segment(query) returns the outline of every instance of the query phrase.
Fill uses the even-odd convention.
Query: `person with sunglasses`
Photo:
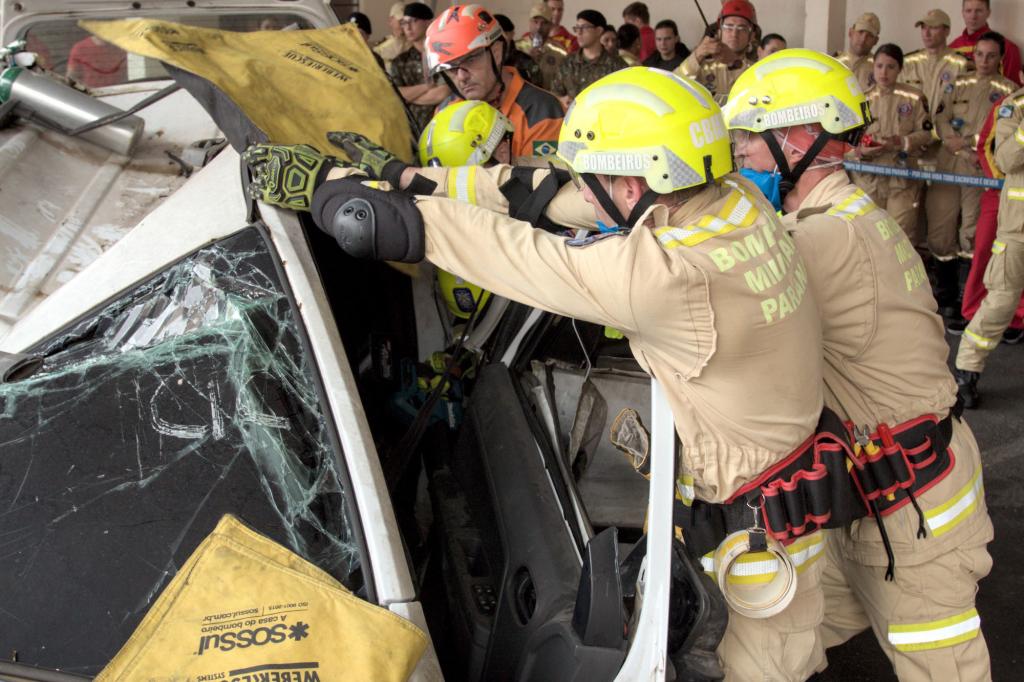
[[[717,22],[709,26],[705,36],[685,61],[675,70],[676,74],[696,80],[709,89],[720,104],[725,102],[733,83],[753,62],[751,51],[755,34],[758,29],[755,7],[747,0],[727,0],[723,5]]]
[[[577,13],[576,24],[572,27],[581,48],[567,57],[563,62],[552,84],[551,90],[566,106],[586,87],[604,76],[627,67],[625,61],[617,55],[609,54],[600,41],[606,22],[605,17],[597,10],[587,9]]]

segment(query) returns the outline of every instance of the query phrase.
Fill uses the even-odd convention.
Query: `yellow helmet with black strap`
[[[586,181],[611,217],[626,223],[603,188],[593,178],[594,174],[643,177],[650,190],[633,211],[628,226],[661,194],[711,183],[734,169],[729,137],[718,106],[709,92],[698,83],[663,70],[645,67],[632,67],[617,71],[598,80],[580,92],[564,118],[558,141],[558,156]]]
[[[871,119],[868,103],[855,74],[841,62],[824,54],[805,49],[793,48],[773,53],[747,69],[736,81],[723,108],[723,116],[729,130],[743,130],[759,134],[765,142],[772,154],[782,178],[779,188],[783,198],[828,143],[834,139],[856,145],[864,129]],[[791,168],[774,131],[800,125],[819,125],[822,130],[800,160]]]

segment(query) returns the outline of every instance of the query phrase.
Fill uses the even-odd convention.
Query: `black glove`
[[[327,138],[330,143],[344,151],[351,161],[353,165],[374,179],[384,180],[390,183],[395,190],[399,189],[402,173],[409,165],[404,163],[388,150],[357,133],[342,131],[332,131],[327,133]]]
[[[373,189],[363,185],[360,179],[355,177],[329,181],[320,186],[314,194],[311,214],[318,227],[332,236],[343,250],[353,257],[406,262],[417,262],[423,259],[425,246],[424,223],[413,197],[396,191],[390,192]]]
[[[245,149],[241,158],[250,168],[252,179],[249,189],[250,197],[266,203],[294,210],[309,211],[315,188],[323,183],[330,170],[343,164],[334,157],[324,155],[309,145],[290,145],[256,144]]]

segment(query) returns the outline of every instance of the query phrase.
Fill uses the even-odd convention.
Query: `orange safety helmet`
[[[480,48],[489,46],[502,37],[502,30],[500,25],[491,13],[477,3],[467,5],[454,5],[446,9],[432,21],[426,32],[425,46],[428,69],[431,75],[449,69],[452,62]]]
[[[745,19],[757,27],[756,11],[750,0],[728,0],[723,3],[719,17],[719,23],[729,16],[737,16]]]

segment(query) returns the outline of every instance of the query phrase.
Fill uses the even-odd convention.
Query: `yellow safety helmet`
[[[437,280],[441,293],[446,305],[452,314],[461,319],[468,319],[476,308],[482,308],[489,300],[492,294],[478,286],[466,281],[460,277],[444,270],[437,269]]]
[[[825,131],[841,140],[864,127],[871,119],[866,99],[854,73],[835,58],[807,49],[792,48],[779,51],[759,61],[742,73],[732,87],[729,98],[722,111],[727,127],[759,133],[773,129],[805,124],[820,124]]]
[[[419,139],[419,158],[422,166],[460,166],[481,165],[489,161],[495,150],[505,137],[514,131],[512,123],[505,115],[487,103],[476,100],[466,100],[450,104],[435,115],[424,130]]]
[[[653,192],[663,194],[712,182],[733,170],[730,140],[718,106],[709,92],[696,82],[657,68],[633,67],[617,71],[596,81],[579,93],[564,118],[558,141],[558,154],[578,175],[599,174],[643,177]]]

